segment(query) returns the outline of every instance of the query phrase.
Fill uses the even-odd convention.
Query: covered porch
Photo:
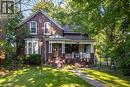
[[[94,41],[92,40],[75,40],[71,39],[61,38],[57,37],[59,38],[48,38],[44,39],[48,42],[48,50],[47,63],[56,63],[57,60],[60,60],[62,63],[69,64],[81,63],[88,64],[93,64],[94,62],[94,49],[93,45]]]

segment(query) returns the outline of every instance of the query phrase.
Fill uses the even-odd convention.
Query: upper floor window
[[[37,22],[35,21],[31,21],[30,24],[30,28],[31,34],[37,34]]]
[[[49,35],[50,34],[51,24],[50,22],[45,22],[44,25],[44,33],[45,35]]]
[[[13,1],[7,0],[2,0],[0,1],[1,3],[0,4],[1,8],[0,6],[1,10],[1,13],[4,14],[13,14],[14,12],[15,6],[14,5],[14,1],[12,0]]]

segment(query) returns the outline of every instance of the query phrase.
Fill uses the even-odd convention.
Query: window
[[[79,45],[77,44],[65,44],[65,53],[72,53],[73,52],[78,53],[79,51]]]
[[[50,34],[51,24],[50,22],[45,22],[44,25],[44,33],[45,35],[49,35]]]
[[[28,54],[32,54],[32,42],[29,42],[28,45]]]
[[[13,14],[14,12],[14,1],[10,1],[8,0],[6,1],[1,1],[1,6],[0,4],[1,8],[1,13],[4,14]]]
[[[38,42],[33,42],[33,52],[34,54],[38,54]]]
[[[37,22],[35,21],[31,21],[30,24],[30,28],[31,34],[37,34]]]
[[[30,40],[26,40],[26,47],[25,45],[26,52],[25,50],[26,54],[39,54],[39,50],[38,41],[37,40],[29,39]]]

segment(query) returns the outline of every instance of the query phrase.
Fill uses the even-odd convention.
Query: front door
[[[60,57],[60,51],[61,47],[60,49],[60,44],[53,44],[53,57],[58,58]]]

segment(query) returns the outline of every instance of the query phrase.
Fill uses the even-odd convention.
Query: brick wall
[[[49,36],[51,35],[44,35],[44,23],[46,22],[50,22],[51,24],[51,33],[52,31],[56,33],[54,34],[58,34],[62,36],[63,36],[63,30],[61,29],[54,23],[45,16],[40,12],[39,13],[26,22],[17,29],[17,39],[21,39],[24,40],[26,38],[35,38],[33,37],[40,39],[43,43],[41,47],[42,49],[41,50],[42,54],[41,54],[44,59],[45,57],[45,48],[46,50],[46,57],[48,58],[49,57],[48,54],[48,42],[45,42],[44,38]],[[29,31],[30,23],[32,21],[37,21],[37,35],[26,35],[23,33],[20,34],[20,32],[25,31],[23,30],[27,31],[25,30]],[[23,50],[19,48],[17,51],[19,51],[17,55],[19,55],[20,52],[24,53],[23,52]],[[46,47],[45,45],[46,43]],[[52,36],[52,33],[51,34]]]

